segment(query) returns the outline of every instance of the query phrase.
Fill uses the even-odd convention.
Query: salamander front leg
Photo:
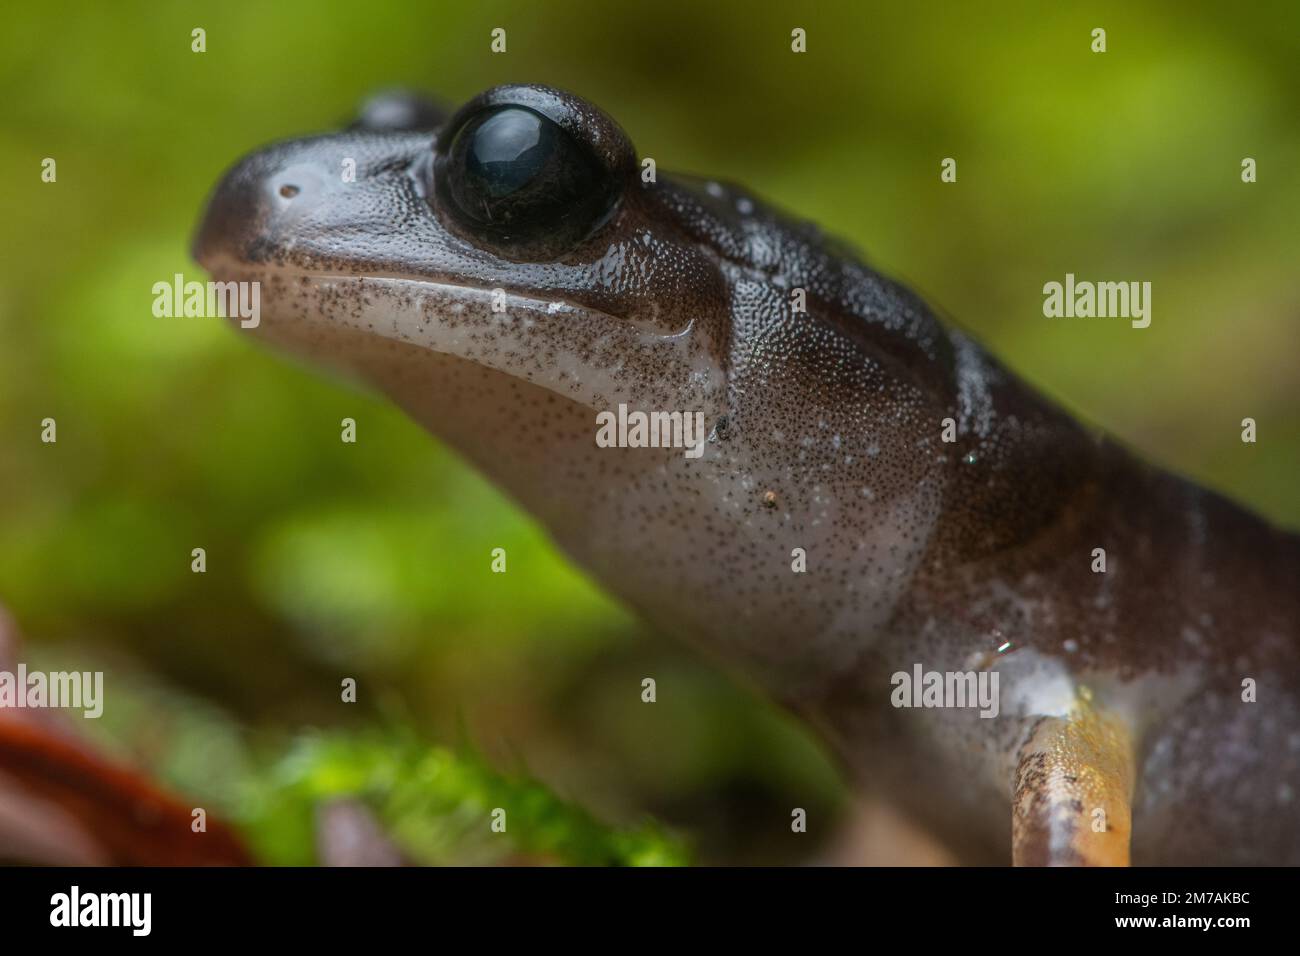
[[[1078,708],[1067,717],[1044,717],[1036,724],[1027,743],[1020,750],[1015,774],[1012,810],[1012,858],[1015,866],[1129,866],[1134,757],[1131,734],[1121,720],[1095,710],[1083,697]]]

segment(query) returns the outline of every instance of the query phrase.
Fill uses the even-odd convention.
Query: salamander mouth
[[[710,405],[722,400],[724,374],[692,338],[693,324],[670,335],[641,323],[557,299],[543,299],[499,288],[488,289],[444,279],[376,274],[359,275],[236,262],[227,258],[202,263],[220,280],[258,282],[263,315],[254,332],[278,346],[346,367],[354,351],[408,346],[454,356],[521,379],[599,411],[622,402],[676,408],[685,392]]]

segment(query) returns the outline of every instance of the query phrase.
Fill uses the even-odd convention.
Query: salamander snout
[[[347,186],[335,169],[330,168],[314,148],[295,149],[292,143],[251,154],[237,164],[223,177],[210,198],[193,243],[193,256],[210,271],[217,272],[223,266],[263,263],[277,260],[277,252],[292,244],[292,238],[312,231],[314,221],[318,225],[338,193]]]

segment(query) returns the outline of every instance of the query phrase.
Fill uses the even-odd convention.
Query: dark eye
[[[558,254],[590,235],[606,220],[618,195],[618,181],[592,151],[549,118],[522,106],[501,106],[480,111],[464,122],[437,156],[434,167],[435,187],[441,205],[473,236],[525,254]]]
[[[399,131],[434,130],[447,119],[446,111],[427,98],[407,90],[396,89],[379,93],[371,97],[362,104],[357,117],[349,128],[373,131]]]

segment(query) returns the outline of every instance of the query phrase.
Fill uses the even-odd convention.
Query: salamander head
[[[847,665],[874,624],[885,618],[928,542],[954,451],[939,445],[937,425],[952,397],[951,377],[960,349],[912,294],[866,268],[809,224],[788,220],[735,187],[661,174],[637,158],[625,133],[600,110],[565,92],[532,85],[489,89],[435,129],[394,129],[393,117],[342,133],[281,143],[245,157],[219,183],[197,235],[194,255],[217,279],[260,282],[263,319],[255,333],[291,350],[358,371],[463,453],[543,520],[563,546],[617,592],[650,616],[785,680]],[[699,415],[694,448],[604,447],[598,414],[679,412],[686,427]],[[814,575],[793,571],[801,552]],[[805,646],[790,647],[791,633],[807,633]],[[977,416],[980,394],[966,402]],[[637,436],[619,428],[624,445]]]

